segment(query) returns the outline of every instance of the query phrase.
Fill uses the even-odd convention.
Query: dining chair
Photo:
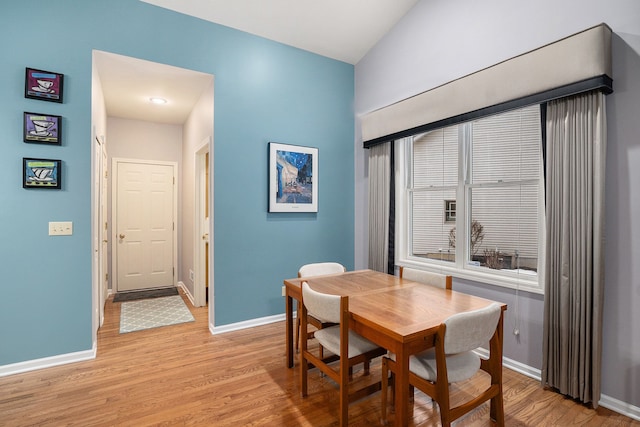
[[[345,272],[346,268],[342,264],[335,262],[322,262],[318,263],[313,263],[304,265],[298,269],[298,277],[303,278],[322,275],[341,273]],[[297,353],[299,351],[301,324],[300,314],[300,310],[298,310],[298,315],[296,325],[296,338],[295,349]],[[317,329],[321,329],[328,326],[333,326],[333,324],[326,324],[312,316],[309,316],[309,323]],[[307,332],[307,337],[313,337],[314,333],[312,332]],[[322,358],[322,349],[320,346],[320,355]]]
[[[410,357],[409,366],[409,383],[425,393],[438,403],[440,409],[441,423],[443,427],[450,426],[452,421],[459,418],[488,400],[492,400],[492,408],[491,415],[500,427],[504,425],[503,397],[501,375],[502,364],[495,355],[501,354],[498,341],[491,338],[502,328],[497,328],[501,315],[501,306],[497,303],[492,303],[487,307],[450,316],[439,326],[435,339],[435,347]],[[474,376],[481,369],[491,374],[491,385],[471,399],[467,400],[455,407],[450,407],[450,384],[466,380]],[[396,365],[394,354],[382,359],[382,386],[381,390],[382,406],[382,420],[386,423],[387,391],[389,384],[389,371],[395,375]],[[488,343],[491,339],[489,360],[481,359],[473,350]],[[473,393],[475,389],[468,392]]]
[[[432,286],[444,289],[452,289],[452,276],[406,267],[400,266],[399,271],[399,277]]]
[[[315,338],[325,349],[338,356],[337,370],[321,357],[308,350],[307,339],[301,340],[301,393],[303,398],[308,395],[308,372],[310,364],[316,367],[323,373],[337,383],[339,387],[339,426],[348,426],[348,406],[350,400],[355,400],[363,396],[363,390],[353,390],[349,394],[349,382],[351,378],[351,368],[356,364],[367,361],[386,354],[386,350],[380,347],[349,329],[349,297],[322,293],[313,290],[307,282],[302,282],[302,302],[301,307],[303,328],[307,326],[310,313],[324,322],[337,324],[335,326],[327,327],[315,332]],[[376,388],[368,389],[372,392],[379,390],[376,383]]]

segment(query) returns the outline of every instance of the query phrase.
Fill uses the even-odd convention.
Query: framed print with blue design
[[[61,166],[61,160],[56,160],[29,158],[23,158],[23,188],[28,189],[38,188],[45,189],[61,189],[61,177],[62,173]]]
[[[316,148],[269,142],[269,212],[318,212],[318,149]]]

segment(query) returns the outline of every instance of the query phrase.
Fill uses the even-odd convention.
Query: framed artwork
[[[270,142],[269,147],[269,212],[318,212],[318,149],[314,148]]]
[[[61,189],[61,177],[62,173],[61,166],[61,160],[38,159],[32,158],[23,158],[23,188]]]
[[[64,75],[58,73],[41,70],[26,68],[25,83],[25,97],[28,98],[61,103],[63,102],[63,85]]]
[[[57,145],[61,145],[62,125],[62,117],[60,116],[37,113],[24,112],[23,119],[23,141],[29,143],[39,143]]]

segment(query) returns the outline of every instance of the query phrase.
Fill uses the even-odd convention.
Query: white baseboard
[[[635,420],[640,421],[640,407],[638,407],[611,397],[602,394],[598,405],[608,409],[631,418]]]
[[[603,394],[602,393],[598,405],[625,416],[629,417],[640,422],[640,407],[635,406]],[[541,380],[541,370],[529,366],[503,356],[503,367],[507,368],[539,381]],[[489,354],[487,349],[480,348],[474,351],[484,358],[488,358]]]
[[[213,324],[209,323],[209,329],[212,335],[215,335],[228,332],[245,329],[277,322],[285,320],[285,314],[281,314],[277,315],[269,316],[235,323],[216,327]]]
[[[12,375],[51,367],[94,359],[96,358],[97,350],[94,342],[94,347],[90,350],[82,351],[49,357],[0,366],[0,377]]]
[[[540,381],[541,379],[541,371],[538,369],[506,357],[503,357],[503,367],[504,367],[522,374],[533,379]],[[489,353],[487,349],[479,348],[473,351],[480,356],[486,359],[489,357]]]
[[[182,281],[178,281],[177,285],[182,289],[189,300],[194,308],[195,306],[195,301],[193,296],[189,291]]]

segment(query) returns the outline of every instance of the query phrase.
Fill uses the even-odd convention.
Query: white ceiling
[[[141,0],[145,2],[253,34],[288,45],[352,64],[356,64],[419,0],[218,0]]]
[[[213,76],[208,74],[110,53],[98,51],[94,51],[94,63],[99,76],[104,96],[106,110],[108,116],[171,124],[183,124],[206,88],[211,84]],[[161,105],[157,105],[150,102],[150,97],[160,97],[166,99],[168,103]]]
[[[419,0],[325,0],[321,1],[301,0],[140,0],[148,3],[230,27],[344,62],[356,64]],[[183,124],[200,96],[211,82],[213,76],[207,74],[109,53],[95,51],[95,64],[102,86],[108,116],[172,124]],[[168,103],[164,105],[156,105],[149,102],[149,98],[158,96],[167,99]]]

